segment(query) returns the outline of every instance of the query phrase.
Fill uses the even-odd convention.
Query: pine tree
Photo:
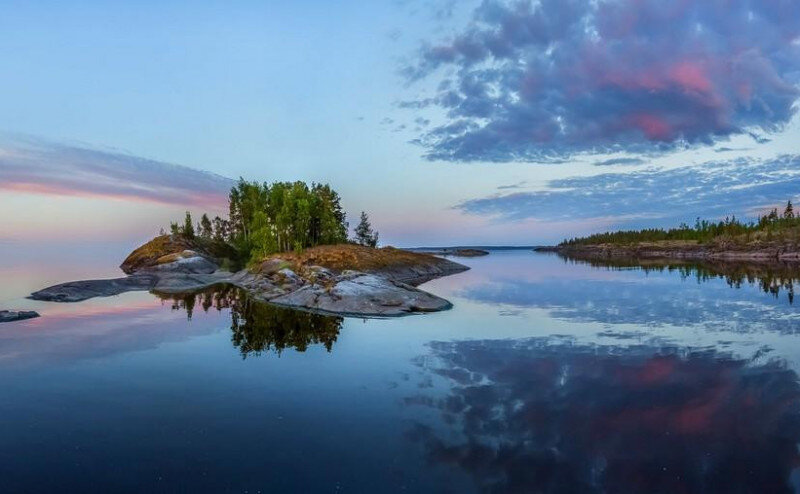
[[[185,216],[184,226],[182,232],[185,237],[192,240],[195,236],[195,230],[192,219],[191,214],[188,210]]]
[[[787,219],[793,219],[794,217],[793,206],[791,201],[789,200],[787,204],[786,208],[784,212],[784,218]]]
[[[200,224],[200,228],[199,233],[201,237],[207,239],[211,239],[213,235],[213,227],[211,221],[208,216],[208,215],[204,213],[201,218]]]
[[[378,242],[378,233],[373,231],[367,214],[362,210],[359,223],[355,229],[355,242],[361,245],[372,247],[376,247]]]

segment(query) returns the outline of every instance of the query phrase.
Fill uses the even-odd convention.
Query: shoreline
[[[731,248],[693,244],[640,243],[629,245],[606,244],[571,246],[538,247],[533,251],[540,252],[551,252],[570,257],[592,259],[653,259],[699,261],[733,261],[762,263],[779,262],[800,263],[800,249],[793,246],[763,246],[748,248]]]

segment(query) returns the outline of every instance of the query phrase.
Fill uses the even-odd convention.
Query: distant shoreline
[[[702,261],[715,261],[784,262],[800,262],[800,247],[793,244],[775,245],[707,245],[694,242],[664,241],[662,242],[645,242],[626,244],[561,245],[535,248],[536,252],[553,252],[570,257],[586,259],[668,259]]]

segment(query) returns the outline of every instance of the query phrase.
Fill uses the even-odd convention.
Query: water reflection
[[[227,285],[220,285],[202,291],[184,294],[166,294],[154,292],[156,296],[163,300],[172,302],[172,310],[184,310],[190,320],[198,307],[207,312],[213,308],[217,310],[229,309],[231,313],[232,344],[240,351],[243,358],[260,355],[266,352],[280,353],[287,348],[292,348],[299,352],[304,352],[311,345],[322,345],[330,352],[340,332],[343,322],[343,318],[283,308],[253,300],[243,290]]]
[[[582,323],[629,324],[654,327],[668,325],[684,327],[697,326],[707,330],[746,333],[770,331],[785,334],[796,334],[800,329],[800,314],[792,303],[798,270],[789,265],[777,265],[734,263],[701,264],[648,262],[597,262],[566,260],[568,263],[610,270],[610,277],[598,278],[587,272],[582,279],[552,277],[544,279],[527,280],[521,277],[495,278],[463,287],[456,293],[460,296],[487,304],[518,308],[545,309],[550,317]],[[775,296],[765,297],[762,290]]]
[[[779,361],[762,362],[740,359],[709,349],[696,350],[646,346],[604,348],[563,343],[540,338],[520,340],[443,342],[430,344],[432,354],[418,360],[427,381],[434,377],[444,381],[447,391],[408,397],[406,403],[436,410],[443,422],[435,424],[416,423],[408,436],[421,444],[429,461],[459,468],[469,474],[482,492],[792,492],[799,456],[797,446],[800,436],[800,387],[795,373]]]
[[[679,273],[682,278],[694,278],[700,283],[722,278],[732,288],[740,288],[745,285],[755,286],[765,293],[770,294],[777,298],[784,292],[788,302],[792,305],[794,298],[794,284],[800,284],[800,267],[798,263],[774,262],[705,261],[701,262],[684,261],[676,259],[669,260],[653,259],[584,259],[572,256],[559,255],[566,263],[589,265],[596,268],[603,268],[611,270],[640,270],[646,273],[657,272]]]

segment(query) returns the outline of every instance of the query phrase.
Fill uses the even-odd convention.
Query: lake
[[[496,251],[482,258],[457,259],[472,270],[424,284],[422,288],[452,301],[455,308],[446,312],[380,320],[328,317],[254,304],[237,291],[223,288],[180,297],[137,292],[70,305],[25,300],[29,292],[59,281],[120,275],[116,266],[130,246],[32,247],[13,242],[0,245],[0,308],[38,310],[42,318],[0,325],[0,492],[694,492],[800,492],[800,312],[794,302],[791,270],[731,267],[724,272],[690,266],[593,265],[526,250]]]

